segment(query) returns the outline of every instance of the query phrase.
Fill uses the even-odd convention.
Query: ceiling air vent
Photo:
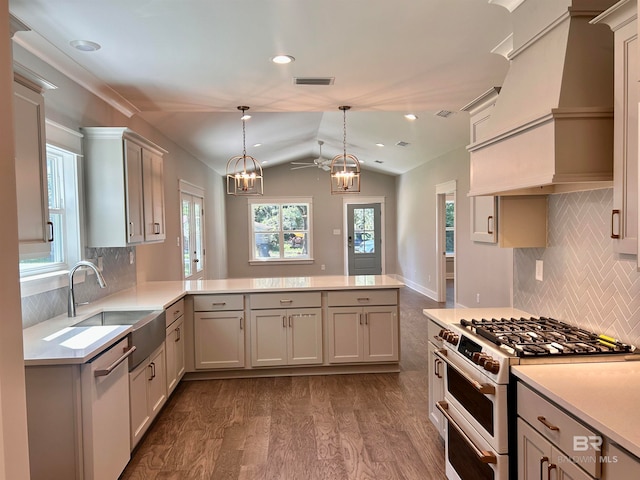
[[[374,160],[374,162],[379,164],[383,164],[384,162],[380,160]]]
[[[441,110],[437,112],[433,115],[445,118],[447,118],[452,115],[453,115],[454,112],[446,110]]]
[[[326,86],[333,85],[335,78],[333,77],[294,77],[294,85],[299,85]]]
[[[402,147],[407,147],[411,143],[403,141],[399,141],[394,145]]]

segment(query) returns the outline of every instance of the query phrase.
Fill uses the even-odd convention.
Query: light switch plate
[[[543,261],[541,260],[536,260],[535,275],[535,279],[539,281],[543,281]]]

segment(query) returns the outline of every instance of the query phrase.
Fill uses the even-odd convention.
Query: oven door
[[[487,376],[466,364],[466,360],[454,351],[441,350],[435,353],[445,364],[444,374],[445,392],[445,399],[491,446],[494,451],[500,454],[506,454],[508,449],[507,394],[507,386],[495,383]]]
[[[441,401],[436,404],[438,409],[442,412],[446,420],[445,453],[445,472],[448,480],[508,480],[508,455],[496,453],[485,439],[468,424],[456,409],[445,401]]]

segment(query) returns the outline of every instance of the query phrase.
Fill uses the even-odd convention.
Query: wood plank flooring
[[[427,323],[421,309],[444,307],[406,287],[401,290],[401,372],[392,374],[337,375],[194,381],[182,382],[135,451],[121,479],[186,480],[195,479],[232,480],[445,480],[443,443],[428,418],[427,401]]]

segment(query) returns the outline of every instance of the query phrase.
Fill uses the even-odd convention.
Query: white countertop
[[[461,319],[465,319],[500,318],[510,318],[531,317],[531,314],[511,307],[488,307],[486,308],[462,308],[440,309],[424,309],[422,313],[444,326],[450,324],[459,323]]]
[[[511,371],[525,383],[592,427],[597,431],[640,459],[640,361],[621,361],[614,362],[531,365],[523,365],[512,367]]]
[[[171,281],[149,282],[118,292],[86,306],[78,306],[76,318],[68,318],[66,313],[23,330],[23,338],[25,365],[48,365],[85,363],[129,333],[131,326],[74,327],[75,324],[101,311],[126,310],[161,310],[188,294],[243,293],[271,292],[282,291],[374,289],[401,288],[404,284],[390,276],[338,276],[328,275],[327,276],[299,277],[249,278],[191,281]]]

